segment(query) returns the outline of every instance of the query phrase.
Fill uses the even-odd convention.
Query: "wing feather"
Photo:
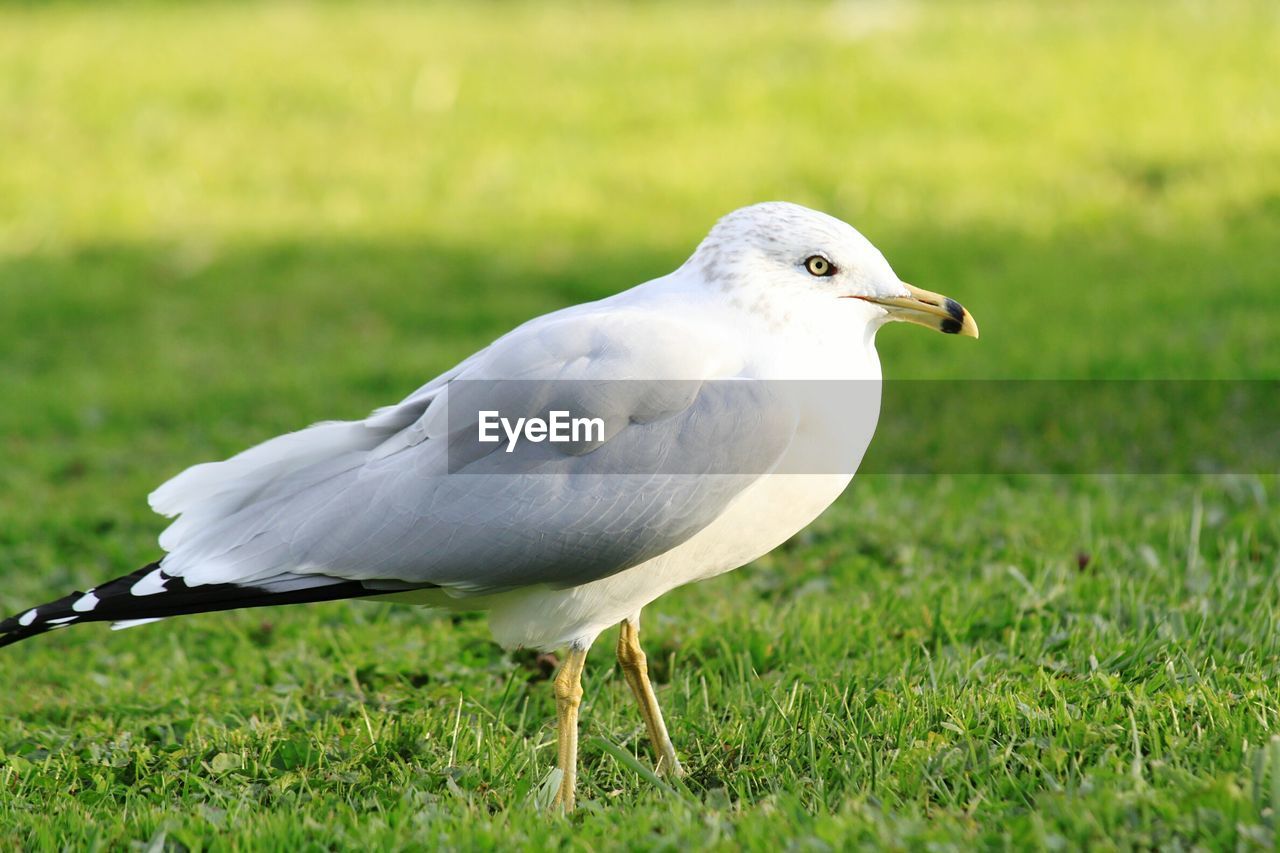
[[[737,347],[656,312],[630,311],[602,314],[587,310],[549,318],[506,337],[396,406],[381,410],[365,422],[325,425],[274,440],[224,462],[188,471],[156,492],[155,507],[180,513],[163,570],[188,584],[261,583],[286,573],[442,587],[458,594],[484,593],[532,584],[577,585],[627,569],[678,545],[712,522],[788,448],[797,430],[797,413],[766,383],[703,382],[735,375]],[[543,413],[552,404],[607,421],[606,439],[577,445],[523,442],[512,451],[467,440],[478,406],[510,412]],[[654,376],[678,375],[670,382],[639,381]]]

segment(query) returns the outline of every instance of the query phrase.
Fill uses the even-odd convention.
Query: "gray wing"
[[[779,460],[794,438],[799,418],[793,402],[769,382],[538,382],[496,383],[456,381],[428,400],[414,424],[379,438],[378,444],[313,463],[283,479],[270,482],[237,510],[181,540],[163,563],[166,574],[183,576],[188,584],[259,582],[289,573],[386,583],[387,587],[439,586],[465,595],[537,584],[568,586],[589,582],[639,564],[682,543],[720,516],[738,495]],[[600,417],[606,424],[605,439],[571,444],[532,443],[481,445],[474,439],[475,410],[487,406],[507,412],[545,412],[548,406],[565,406],[576,414]]]

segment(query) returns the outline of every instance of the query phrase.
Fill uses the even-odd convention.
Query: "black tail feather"
[[[161,572],[158,561],[86,592],[76,592],[0,621],[0,648],[58,628],[86,622],[155,619],[197,613],[289,604],[307,603],[387,594],[387,589],[373,589],[357,581],[347,581],[321,577],[290,576],[285,582],[276,581],[260,586],[229,584],[212,584],[190,587],[181,579]],[[153,574],[145,594],[135,593],[133,588]]]

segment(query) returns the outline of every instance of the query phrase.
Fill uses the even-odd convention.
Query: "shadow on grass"
[[[222,412],[291,396],[299,418],[350,416],[409,391],[511,327],[539,313],[611,294],[676,268],[701,235],[690,235],[689,246],[637,252],[596,245],[482,245],[463,247],[407,242],[307,242],[220,246],[195,241],[170,245],[102,245],[65,252],[0,258],[0,287],[7,308],[0,317],[0,362],[9,380],[0,390],[2,431],[41,434],[49,425],[43,416],[65,407],[60,385],[81,393],[75,405],[129,401],[151,418],[187,419],[183,412],[202,412],[214,395]],[[994,230],[874,235],[902,278],[957,297],[978,317],[984,337],[977,344],[893,328],[878,339],[886,374],[893,378],[1280,378],[1280,351],[1270,344],[1280,301],[1273,274],[1280,264],[1280,212],[1265,204],[1230,221],[1157,233],[1086,228],[1040,237]]]

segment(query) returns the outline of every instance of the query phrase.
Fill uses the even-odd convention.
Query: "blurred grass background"
[[[7,613],[150,561],[161,521],[146,510],[145,493],[180,468],[319,419],[355,417],[395,399],[528,316],[616,291],[674,268],[723,212],[778,197],[824,209],[859,226],[906,280],[959,297],[983,325],[978,344],[892,327],[879,340],[887,376],[924,378],[1278,378],[1280,298],[1280,11],[1273,2],[864,2],[815,4],[538,4],[69,3],[0,5],[0,600]],[[195,847],[525,843],[652,846],[883,843],[1271,845],[1280,754],[1265,745],[1280,725],[1275,618],[1278,526],[1272,477],[1218,478],[867,478],[789,548],[736,575],[669,596],[646,622],[677,744],[695,771],[688,800],[673,801],[589,739],[604,738],[649,759],[602,640],[587,698],[583,816],[548,823],[522,800],[550,766],[550,692],[487,642],[483,624],[368,604],[197,618],[111,637],[87,627],[0,655],[0,842],[26,848],[158,841]]]

